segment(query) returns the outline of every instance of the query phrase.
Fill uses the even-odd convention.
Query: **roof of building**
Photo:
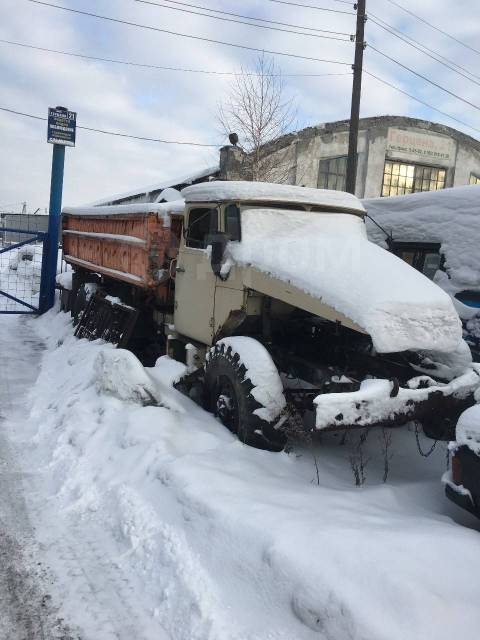
[[[139,188],[118,194],[108,196],[102,199],[86,204],[85,207],[102,206],[104,205],[119,204],[126,200],[138,199],[152,195],[157,195],[163,190],[169,188],[181,189],[196,182],[209,177],[217,175],[219,171],[219,166],[217,165],[194,173],[149,185],[145,187]]]
[[[448,136],[467,146],[472,147],[480,152],[480,141],[458,130],[446,125],[425,120],[404,116],[386,115],[360,118],[359,123],[359,131],[363,130],[393,126],[400,126],[413,127]],[[349,119],[320,124],[287,134],[276,141],[272,144],[272,150],[285,147],[295,141],[336,132],[348,131],[350,123]]]

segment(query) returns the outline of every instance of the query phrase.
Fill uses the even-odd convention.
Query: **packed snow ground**
[[[386,484],[382,483],[384,460],[381,450],[381,431],[371,431],[362,450],[366,463],[366,485],[355,488],[351,465],[358,465],[358,436],[351,435],[343,445],[339,436],[325,434],[320,444],[277,455],[243,446],[212,417],[171,387],[182,366],[163,357],[155,368],[144,369],[132,355],[108,345],[75,340],[68,315],[51,312],[39,320],[27,319],[25,326],[44,340],[46,346],[38,379],[33,385],[27,358],[12,375],[32,386],[21,419],[8,413],[3,430],[19,456],[18,463],[33,476],[25,494],[45,563],[56,577],[50,594],[59,614],[83,640],[142,639],[203,640],[397,640],[477,638],[480,619],[480,537],[478,521],[445,500],[440,479],[446,465],[446,445],[439,444],[427,460],[418,455],[414,432],[404,429],[392,432],[390,471]],[[15,349],[19,319],[3,319],[2,349]],[[421,438],[422,447],[428,448],[432,442]]]

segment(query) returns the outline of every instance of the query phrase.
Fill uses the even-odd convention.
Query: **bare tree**
[[[273,145],[277,139],[293,130],[296,117],[296,108],[292,99],[284,98],[284,84],[280,70],[273,60],[262,54],[257,58],[254,69],[250,70],[242,68],[240,73],[232,83],[228,97],[218,108],[218,118],[225,133],[234,132],[238,134],[241,146],[246,153],[244,166],[246,177],[256,181],[266,181],[285,182],[288,178],[292,167],[287,158],[288,148],[276,150]]]

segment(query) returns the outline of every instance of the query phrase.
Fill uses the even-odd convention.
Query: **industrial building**
[[[360,119],[358,146],[356,195],[361,198],[403,195],[412,193],[480,183],[480,141],[451,127],[423,120],[399,116],[379,116]],[[270,144],[266,150],[269,157],[276,157],[280,181],[298,185],[339,190],[345,190],[349,121],[344,120],[310,127],[287,135]],[[249,179],[244,153],[239,146],[227,146],[220,150],[219,165],[176,179],[160,181],[156,184],[101,199],[92,204],[98,205],[140,202],[151,202],[162,199],[162,193],[167,189],[181,190],[185,186],[212,179],[231,180]]]

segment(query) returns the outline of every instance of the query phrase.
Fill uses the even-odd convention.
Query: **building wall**
[[[46,232],[48,229],[48,215],[13,214],[6,213],[1,215],[0,220],[0,240],[7,244],[19,242],[29,239],[29,235],[7,231],[4,231],[5,228],[9,228],[35,232]]]
[[[361,198],[382,196],[385,162],[389,160],[411,165],[420,165],[415,171],[415,177],[430,175],[430,171],[422,172],[420,167],[445,169],[445,187],[457,186],[469,184],[471,172],[480,177],[480,142],[452,128],[421,120],[397,116],[381,116],[381,117],[361,119],[358,144],[356,195]],[[278,160],[278,181],[310,187],[319,187],[319,168],[322,160],[346,156],[348,148],[348,121],[340,121],[306,129],[284,137],[271,145],[271,155]],[[223,178],[230,179],[228,173],[220,173]]]

